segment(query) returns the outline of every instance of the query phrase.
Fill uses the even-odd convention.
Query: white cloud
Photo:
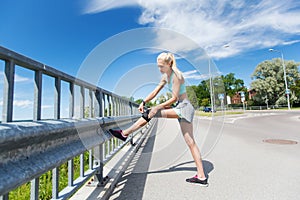
[[[29,107],[33,105],[33,102],[29,100],[14,100],[13,105],[17,107],[20,107],[25,108]],[[0,106],[3,106],[3,101],[1,99],[0,103]]]
[[[20,76],[16,74],[15,75],[15,82],[25,82],[30,81],[30,79],[25,77]]]
[[[13,105],[17,107],[27,108],[33,105],[33,102],[29,100],[14,100]]]
[[[139,19],[140,24],[150,25],[156,27],[167,28],[183,34],[191,38],[207,51],[210,56],[217,58],[232,56],[251,49],[259,49],[272,47],[278,45],[283,45],[298,42],[293,36],[300,36],[300,2],[296,0],[283,1],[267,0],[261,1],[257,0],[253,1],[239,0],[217,0],[213,1],[201,0],[192,0],[188,1],[184,0],[153,0],[149,1],[135,0],[114,1],[104,0],[93,0],[86,8],[85,13],[95,13],[117,8],[128,6],[138,6],[142,8],[142,13]],[[157,35],[159,41],[163,42],[163,35]],[[223,48],[224,44],[229,44],[230,48]]]
[[[191,71],[183,72],[183,77],[186,79],[200,80],[204,79],[202,80],[205,80],[209,78],[209,75],[207,74],[200,74],[197,70],[193,70]]]
[[[30,81],[30,79],[26,77],[21,76],[17,74],[15,74],[15,82],[25,82]],[[4,72],[2,71],[0,71],[0,76],[2,81],[4,78]]]
[[[117,8],[134,5],[138,4],[138,0],[121,0],[123,1],[115,0],[100,0],[102,1],[97,0],[93,0],[91,1],[90,1],[89,5],[85,8],[84,13],[96,13],[101,12],[103,11],[112,9]]]
[[[42,105],[42,109],[49,109],[53,108],[53,105]]]
[[[13,105],[16,107],[26,108],[34,106],[33,105],[33,101],[29,100],[14,100]],[[42,105],[42,109],[48,109],[53,108],[53,105]],[[3,106],[3,101],[0,101],[0,106]]]

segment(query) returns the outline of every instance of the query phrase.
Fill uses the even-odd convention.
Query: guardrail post
[[[116,116],[119,116],[120,115],[120,111],[119,100],[118,98],[115,99],[116,103]]]
[[[31,188],[30,192],[31,192],[30,196],[30,200],[38,200],[39,198],[39,177],[34,179],[31,181]]]
[[[55,79],[55,92],[54,113],[54,119],[60,119],[60,113],[61,97],[61,79],[57,77]]]
[[[33,120],[36,121],[41,119],[41,109],[42,91],[42,72],[40,71],[35,71],[34,89],[34,107]]]
[[[103,102],[103,116],[108,116],[107,113],[106,102],[105,98],[105,94],[103,93],[102,92],[102,96],[103,100],[102,98]]]
[[[74,83],[70,82],[69,89],[69,117],[72,118],[74,117],[74,107],[75,109],[74,102],[74,98],[75,100],[74,95]]]
[[[79,117],[81,118],[85,118],[84,113],[85,115],[85,107],[84,109],[85,103],[85,88],[82,86],[80,86],[80,112],[79,116],[80,115]]]
[[[97,166],[97,169],[95,174],[94,177],[95,182],[101,183],[103,180],[103,144],[100,144],[94,148],[94,161],[93,159],[94,166]],[[103,97],[103,93],[101,90],[97,90],[95,94],[96,101],[97,105],[98,112],[96,113],[96,117],[103,117],[104,115],[105,106],[104,108],[105,103],[103,103],[104,98]]]
[[[108,94],[106,98],[107,98],[107,116],[111,116],[111,110],[110,97]]]
[[[94,165],[97,166],[97,170],[94,177],[95,182],[98,182],[100,184],[102,181],[103,183],[103,166],[104,168],[103,159],[104,161],[103,156],[103,146],[102,144],[94,148],[94,155],[96,159],[97,157],[97,161],[95,158],[94,163]]]
[[[14,89],[14,83],[15,69],[15,65],[13,61],[10,60],[5,62],[4,82],[4,86],[3,91],[4,89],[3,103],[2,118],[2,122],[11,122],[13,117],[13,107]]]
[[[4,194],[6,195],[0,196],[0,200],[9,200],[9,195],[8,194]]]
[[[95,95],[95,117],[98,117],[103,116],[102,113],[103,108],[102,107],[102,93],[98,90],[96,90]]]
[[[94,97],[93,99],[93,92],[90,88],[89,93],[89,108],[90,106],[89,111],[89,116],[90,118],[94,117],[93,112],[94,114],[93,109],[94,111],[93,101]]]
[[[74,172],[74,163],[73,159],[72,159],[68,161],[68,186],[71,187],[73,186]]]
[[[81,154],[80,155],[80,177],[84,177],[84,153],[83,153]]]
[[[58,199],[59,191],[59,168],[54,168],[52,171],[52,199]]]
[[[92,149],[90,150],[89,151],[89,169],[92,170],[93,170],[93,153]]]
[[[133,115],[133,109],[132,102],[129,102],[130,111],[130,115]]]
[[[121,100],[120,98],[120,115],[124,115],[123,102],[122,98]]]
[[[111,115],[114,116],[115,116],[115,109],[114,104],[115,106],[114,100],[114,96],[111,96]]]

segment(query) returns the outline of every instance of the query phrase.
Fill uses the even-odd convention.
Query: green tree
[[[142,99],[137,99],[135,102],[135,103],[140,104],[142,104],[140,103],[144,100]]]
[[[198,100],[195,89],[194,88],[196,87],[192,86],[188,86],[186,87],[187,91],[187,95],[189,100],[195,109],[197,109],[199,107]]]
[[[267,103],[275,105],[286,104],[285,86],[284,79],[284,75],[282,63],[281,59],[277,58],[270,60],[264,61],[257,66],[253,74],[252,73],[252,78],[255,79],[251,84],[251,89],[254,89],[256,91],[256,95],[254,97],[254,101],[263,104]],[[296,80],[299,80],[300,76],[298,68],[299,64],[292,61],[284,61],[286,68],[286,74],[288,86],[296,85]],[[290,103],[296,102],[297,98],[294,91],[290,97]]]
[[[156,103],[151,101],[149,102],[147,102],[145,106],[149,108],[150,107],[152,107],[156,105]],[[144,99],[139,99],[135,101],[135,103],[140,104],[143,100]]]
[[[210,99],[209,98],[205,98],[201,100],[201,104],[200,105],[204,107],[205,107],[209,106],[210,102]]]
[[[214,106],[220,106],[221,104],[221,100],[219,98],[219,94],[223,94],[226,93],[225,90],[224,86],[224,82],[222,76],[217,76],[212,79],[212,87],[213,85],[212,92],[213,98],[211,98],[214,104]]]
[[[210,99],[210,93],[209,84],[209,80],[204,80],[197,86],[191,86],[197,97],[198,103],[198,105],[202,105],[202,100],[205,99]]]
[[[232,73],[230,73],[224,76],[222,74],[221,78],[223,81],[225,91],[226,95],[230,96],[230,97],[234,96],[237,92],[244,91],[244,93],[246,89],[244,85],[244,81],[242,79],[238,79],[233,76],[236,74]]]
[[[162,94],[157,98],[158,104],[165,103],[163,102],[167,101],[166,96],[165,98],[164,94]]]
[[[295,101],[296,104],[300,105],[300,79],[299,79],[295,81],[295,84],[290,86],[290,89],[292,93],[293,94],[295,95],[297,99]]]
[[[172,98],[172,93],[171,92],[167,92],[166,95],[167,96],[166,100],[168,100]]]

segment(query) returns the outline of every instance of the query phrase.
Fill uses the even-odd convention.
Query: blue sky
[[[277,53],[272,53],[267,50],[273,48],[282,51],[286,60],[294,60],[300,63],[300,2],[296,0],[279,1],[273,0],[255,1],[237,0],[194,1],[176,0],[154,0],[150,1],[130,0],[117,1],[99,0],[84,1],[80,0],[46,0],[40,1],[34,0],[20,1],[2,0],[0,16],[0,45],[74,76],[78,76],[92,52],[116,35],[138,28],[151,27],[170,30],[189,38],[202,48],[212,58],[221,74],[235,73],[236,77],[244,80],[248,88],[251,82],[250,77],[255,68],[260,62],[281,56]],[[123,80],[131,73],[140,80],[134,84],[140,84],[147,76],[155,76],[155,79],[151,79],[142,87],[135,86],[131,91],[126,91],[124,95],[132,95],[140,99],[154,86],[158,76],[158,71],[150,72],[158,52],[150,49],[135,49],[124,55],[119,55],[108,67],[102,70],[97,85],[118,94],[125,90],[119,86],[129,84]],[[18,111],[32,107],[33,96],[27,97],[28,93],[33,93],[32,82],[33,73],[27,70],[17,69],[17,93],[15,105],[19,107]],[[183,60],[179,59],[178,66],[185,74],[187,82],[191,85],[199,83],[203,78],[203,74],[195,69]],[[164,34],[151,35],[151,39],[161,42],[162,46],[169,48],[178,54],[184,55],[185,44],[179,43],[168,43]],[[51,99],[47,100],[53,89],[50,87],[44,95],[44,108],[51,110]],[[115,44],[111,48],[116,51],[129,44],[133,45],[137,41],[133,40]],[[0,76],[2,76],[4,62],[0,62]],[[45,87],[52,84],[46,77]],[[149,69],[150,70],[144,73],[138,70]],[[102,57],[106,56],[104,51]],[[23,93],[25,87],[27,92]],[[2,96],[2,86],[0,90]]]

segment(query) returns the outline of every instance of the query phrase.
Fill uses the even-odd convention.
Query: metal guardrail
[[[0,59],[5,62],[4,76],[3,99],[2,122],[13,122],[13,109],[15,77],[15,68],[18,66],[34,71],[34,96],[33,121],[41,120],[42,104],[42,90],[43,74],[54,78],[55,85],[54,86],[55,90],[54,99],[54,114],[53,119],[61,119],[61,84],[63,80],[68,83],[70,96],[69,101],[69,118],[73,118],[75,115],[75,89],[74,91],[75,86],[80,86],[80,109],[79,117],[84,119],[85,103],[85,90],[89,90],[89,117],[117,116],[138,114],[138,110],[133,108],[138,106],[138,105],[120,96],[96,86],[57,70],[51,67],[26,57],[0,46]]]
[[[110,137],[112,136],[105,131],[109,128],[126,126],[134,122],[141,115],[138,115],[137,104],[110,92],[73,77],[43,64],[21,55],[0,46],[0,60],[5,61],[4,78],[4,89],[2,112],[2,121],[0,124],[0,199],[8,199],[8,193],[15,188],[31,180],[31,199],[39,199],[39,177],[43,174],[52,170],[52,199],[65,199],[69,197],[92,176],[95,175],[95,180],[101,182],[103,178],[103,165],[110,160],[113,155],[128,142],[124,143]],[[34,100],[33,117],[32,121],[13,121],[13,102],[14,98],[15,70],[16,65],[29,69],[34,71]],[[47,75],[55,78],[55,93],[54,114],[53,119],[45,120],[41,120],[42,100],[42,75]],[[69,85],[69,119],[61,119],[61,81],[66,81]],[[68,186],[59,192],[59,166],[68,161]],[[80,86],[80,114],[78,119],[74,119],[75,115],[74,100],[75,96],[74,85]],[[80,155],[80,177],[74,180],[74,158]],[[89,108],[88,119],[85,115],[85,90],[89,90]],[[84,172],[84,158],[83,156],[85,151],[89,151],[89,169]]]
[[[95,119],[69,120],[51,120],[35,122],[23,122],[4,124],[0,124],[0,158],[1,162],[0,175],[0,195],[6,194],[13,189],[32,180],[32,185],[33,199],[38,199],[38,186],[39,184],[38,177],[52,169],[53,176],[52,199],[64,199],[70,196],[92,176],[97,173],[99,183],[103,177],[103,166],[127,143],[122,143],[116,144],[111,137],[112,136],[105,131],[109,128],[125,125],[132,122],[140,116],[133,116],[131,117],[101,118]],[[83,160],[81,160],[80,169],[81,173],[79,179],[73,180],[73,158],[84,153],[87,149],[93,151],[92,154],[97,156],[90,157],[90,163],[89,170],[84,172],[83,165]],[[58,167],[68,161],[69,171],[68,187],[64,191],[58,192]],[[106,150],[105,146],[105,142],[115,145]]]

